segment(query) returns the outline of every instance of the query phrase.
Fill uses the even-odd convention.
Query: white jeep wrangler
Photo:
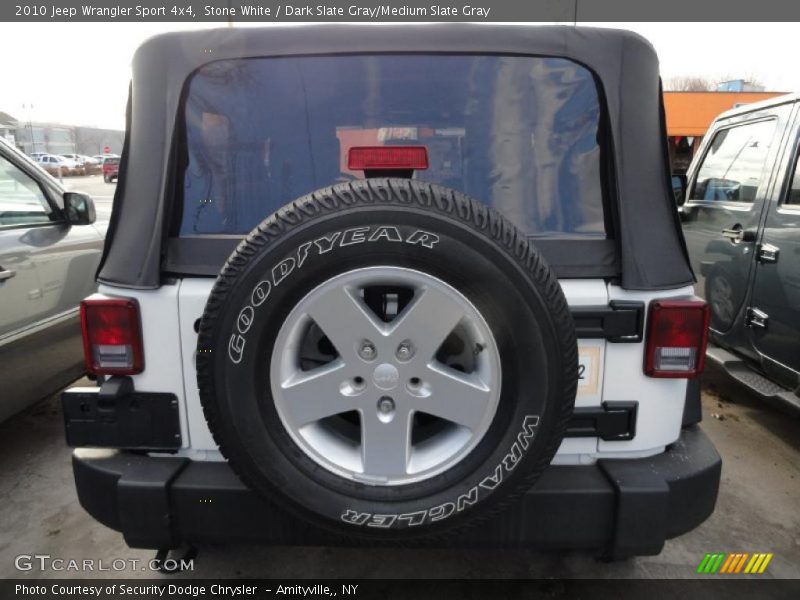
[[[272,544],[428,544],[588,548],[609,557],[659,553],[665,540],[694,528],[714,510],[721,460],[701,430],[699,384],[706,344],[707,306],[693,296],[693,281],[671,191],[657,58],[645,40],[625,32],[592,29],[439,25],[379,27],[329,26],[168,34],[148,40],[135,55],[125,146],[97,294],[82,302],[86,367],[99,378],[99,388],[70,389],[63,397],[68,443],[74,447],[74,472],[81,504],[98,520],[123,533],[130,546],[166,549],[183,544],[256,539]]]

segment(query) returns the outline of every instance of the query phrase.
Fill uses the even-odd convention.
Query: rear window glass
[[[455,188],[495,208],[531,236],[573,234],[605,237],[599,141],[600,103],[594,78],[588,70],[566,59],[508,56],[438,55],[350,55],[342,56],[242,59],[210,63],[193,74],[185,101],[185,145],[188,163],[184,172],[181,235],[247,233],[272,212],[301,195],[338,182],[363,178],[363,172],[347,170],[347,152],[352,146],[425,145],[429,156],[429,169],[415,171],[414,178]]]

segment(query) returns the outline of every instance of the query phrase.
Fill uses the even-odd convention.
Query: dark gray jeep
[[[99,388],[72,390],[63,399],[80,501],[98,520],[122,532],[129,545],[164,549],[187,543],[256,539],[273,544],[467,544],[589,548],[611,557],[660,552],[665,540],[696,527],[714,510],[721,460],[700,428],[698,375],[703,369],[708,309],[692,292],[693,280],[671,192],[657,58],[645,40],[625,32],[592,29],[446,25],[385,27],[342,26],[208,31],[156,36],[135,54],[127,135],[97,295],[85,299],[82,311],[87,367],[102,378]]]
[[[800,415],[800,290],[797,283],[800,264],[800,241],[798,219],[800,215],[800,119],[798,115],[799,95],[793,94],[737,108],[720,115],[712,125],[688,173],[688,192],[679,197],[680,211],[692,262],[698,276],[698,292],[709,302],[711,315],[709,358],[731,376],[757,393],[781,405],[795,415]]]

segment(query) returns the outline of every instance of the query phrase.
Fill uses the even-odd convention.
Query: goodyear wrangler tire
[[[432,536],[484,520],[522,495],[550,463],[572,414],[577,381],[577,350],[573,322],[557,279],[530,241],[497,213],[456,191],[412,180],[373,179],[336,185],[298,199],[265,220],[243,240],[219,274],[201,319],[197,358],[198,384],[207,421],[223,454],[248,487],[316,524],[353,537],[392,539]]]

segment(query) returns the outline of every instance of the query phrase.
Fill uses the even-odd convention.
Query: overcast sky
[[[0,23],[0,55],[2,59],[2,83],[0,87],[0,111],[7,112],[21,120],[54,121],[68,124],[123,128],[131,59],[135,50],[142,41],[158,33],[174,30],[225,26],[225,23],[101,23]],[[662,76],[667,80],[676,76],[701,76],[709,79],[754,77],[772,91],[800,91],[800,69],[795,68],[791,59],[796,53],[798,23],[606,23],[599,26],[612,26],[633,30],[643,35],[653,43],[660,56]]]

